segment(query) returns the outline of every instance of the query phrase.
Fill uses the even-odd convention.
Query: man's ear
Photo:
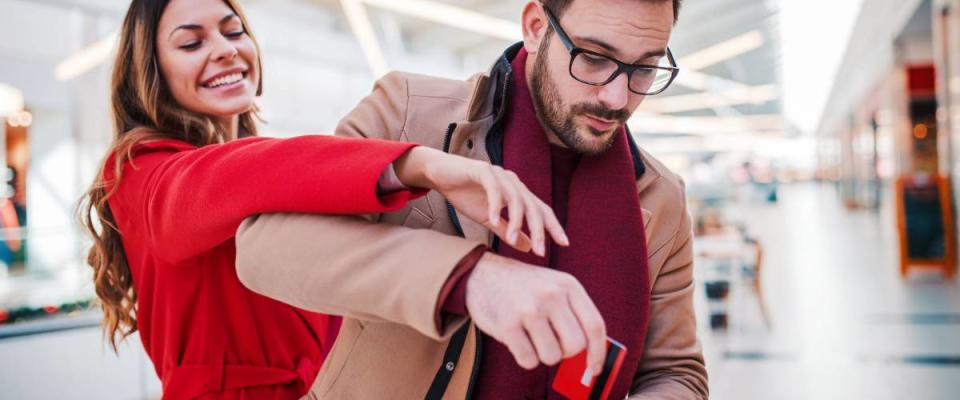
[[[529,1],[522,10],[522,28],[524,47],[529,54],[536,54],[540,47],[540,45],[546,34],[549,23],[542,7],[538,1]]]

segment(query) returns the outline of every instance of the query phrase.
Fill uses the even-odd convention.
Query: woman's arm
[[[393,210],[403,206],[414,194],[405,190],[377,197],[376,184],[383,170],[414,145],[394,142],[346,139],[324,136],[305,136],[288,139],[251,138],[197,148],[173,141],[147,143],[137,149],[131,162],[126,163],[118,191],[111,200],[113,211],[123,210],[132,223],[144,227],[152,246],[163,259],[173,262],[195,256],[228,240],[245,217],[264,212],[293,212],[339,214],[377,213]],[[105,174],[109,183],[112,174]]]

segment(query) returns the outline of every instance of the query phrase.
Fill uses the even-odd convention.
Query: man
[[[249,218],[237,232],[237,268],[242,281],[253,290],[303,308],[346,316],[339,337],[310,393],[316,398],[559,399],[551,387],[559,360],[588,349],[588,371],[597,375],[603,361],[602,338],[607,335],[627,346],[627,358],[614,384],[610,399],[684,399],[707,398],[707,380],[692,307],[692,233],[681,180],[634,144],[624,124],[646,96],[663,92],[678,72],[667,46],[681,0],[547,0],[527,3],[522,12],[523,43],[510,47],[490,71],[463,82],[394,72],[379,80],[374,89],[337,127],[337,135],[411,141],[507,168],[555,210],[569,237],[571,246],[564,248],[536,236],[533,255],[499,244],[483,226],[460,215],[434,192],[400,212],[370,217],[379,224],[345,217],[293,215],[265,215]]]

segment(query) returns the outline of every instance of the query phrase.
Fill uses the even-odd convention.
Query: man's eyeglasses
[[[666,51],[666,60],[661,60],[659,65],[628,64],[602,54],[583,49],[575,46],[570,38],[562,28],[553,13],[547,8],[543,7],[550,24],[570,54],[569,74],[575,79],[583,83],[595,86],[603,86],[613,81],[622,73],[626,73],[628,77],[628,87],[631,92],[642,95],[657,95],[667,89],[679,73],[679,69],[669,48]]]

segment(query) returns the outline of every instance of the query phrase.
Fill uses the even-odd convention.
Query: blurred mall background
[[[647,99],[631,123],[637,142],[686,177],[696,228],[698,318],[714,399],[955,399],[960,397],[960,297],[956,277],[956,201],[951,188],[960,182],[960,0],[686,0],[671,46],[682,69],[678,82],[665,94]],[[0,224],[0,399],[158,399],[161,388],[135,336],[115,357],[101,341],[97,313],[88,309],[92,296],[89,268],[83,264],[85,243],[71,212],[109,141],[108,84],[112,48],[127,0],[0,0],[0,165]],[[461,79],[487,68],[505,47],[521,37],[517,23],[523,0],[242,0],[263,47],[266,91],[260,102],[271,137],[331,132],[338,120],[368,92],[374,79],[393,68]]]

